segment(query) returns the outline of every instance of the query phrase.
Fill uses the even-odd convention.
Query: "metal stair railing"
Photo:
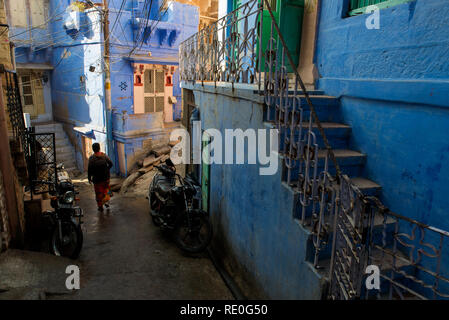
[[[212,82],[216,86],[218,82],[251,84],[257,87],[259,94],[263,92],[267,109],[267,121],[272,122],[284,136],[283,147],[280,151],[287,172],[286,183],[299,192],[298,204],[301,212],[298,218],[302,225],[311,227],[314,250],[313,265],[320,269],[320,254],[332,242],[329,276],[329,288],[328,297],[332,299],[349,299],[369,297],[369,292],[362,287],[366,265],[377,261],[382,268],[388,260],[387,273],[382,273],[382,283],[389,287],[388,298],[425,298],[429,296],[436,298],[446,298],[449,291],[449,277],[442,272],[449,272],[449,255],[445,258],[443,244],[449,233],[394,213],[385,208],[377,198],[365,196],[341,170],[309,94],[304,84],[267,0],[250,0],[213,24],[208,26],[181,43],[179,52],[181,81],[192,82]],[[324,143],[325,153],[320,156],[316,133],[312,131],[316,127]],[[264,32],[264,7],[271,19],[268,37]],[[403,268],[406,260],[414,268],[411,272]],[[425,275],[425,281],[415,275],[416,269]],[[381,229],[381,240],[375,237],[377,226]],[[294,168],[298,168],[299,172],[296,177],[291,176]],[[408,285],[398,281],[400,277],[408,279]],[[268,40],[264,51],[262,47],[264,37]],[[329,171],[332,164],[335,170],[335,177]],[[320,158],[324,158],[324,164],[319,164]],[[305,99],[306,105],[302,105],[301,98]],[[418,239],[419,246],[412,242]],[[391,232],[392,223],[396,228]],[[408,257],[403,254],[410,250]]]

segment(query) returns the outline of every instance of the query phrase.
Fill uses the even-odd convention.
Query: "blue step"
[[[332,148],[339,149],[345,149],[349,147],[349,139],[351,132],[351,127],[347,125],[339,123],[327,122],[320,123],[325,131],[325,133],[327,138]],[[316,135],[318,145],[321,149],[325,147],[323,138],[318,129],[315,123],[311,131]],[[285,129],[280,131],[280,138],[279,149],[283,151],[285,143],[284,139],[286,132],[290,132],[290,128]],[[308,123],[303,123],[303,135],[308,127]],[[295,130],[295,141],[297,141],[299,133],[299,130]]]
[[[366,161],[366,155],[359,152],[347,149],[333,149],[334,153],[338,163],[343,173],[346,174],[350,177],[354,177],[361,176],[362,170],[364,165]],[[324,168],[326,150],[319,150],[318,155],[318,173],[320,173]],[[298,180],[299,168],[297,162],[291,170],[291,176],[293,182]],[[335,167],[332,161],[329,158],[329,170],[330,174],[335,175],[336,173]],[[287,170],[284,165],[283,180],[286,181],[287,175]]]
[[[352,183],[359,188],[362,193],[366,195],[378,196],[381,190],[381,186],[373,181],[370,180],[363,177],[356,177],[351,179]],[[329,236],[327,245],[323,249],[320,253],[319,257],[319,261],[323,261],[331,258],[332,240],[332,236],[333,232],[331,229]],[[382,225],[383,219],[380,215],[376,215],[374,222],[375,227],[374,230],[374,238],[377,240],[382,231]],[[315,251],[312,241],[311,237],[308,242],[307,255],[307,260],[313,264]],[[329,215],[325,217],[325,221],[332,229],[333,223],[333,216]],[[394,227],[394,223],[393,219],[387,219],[388,230]],[[312,224],[311,223],[310,213],[307,215],[308,219],[308,225]],[[387,241],[389,244],[390,242],[388,239]]]
[[[310,96],[311,100],[318,117],[321,122],[341,122],[342,119],[339,110],[339,101],[334,97],[322,95],[318,95],[316,96]],[[300,104],[303,111],[303,120],[306,121],[310,118],[310,108],[308,105],[304,96],[300,96]],[[266,116],[266,120],[275,120],[275,105],[274,103],[267,108]],[[293,105],[293,97],[283,98],[288,100],[288,104]],[[277,99],[278,104],[281,99]],[[291,106],[290,108],[287,110],[291,110]]]

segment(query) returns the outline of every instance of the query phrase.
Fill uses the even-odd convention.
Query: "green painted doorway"
[[[304,10],[304,6],[305,0],[268,0],[275,20],[279,27],[288,48],[292,56],[293,62],[297,68],[299,62],[301,41]],[[263,2],[264,8],[263,13],[262,50],[264,54],[268,48],[269,41],[271,33],[271,18],[264,0],[259,0],[259,4]],[[233,0],[233,11],[248,1],[246,0]],[[278,43],[277,47],[272,49],[274,51],[278,50],[282,47],[278,39],[276,30],[273,29],[273,33],[274,37]],[[285,65],[288,66],[288,72],[293,72],[293,70],[285,57]],[[262,55],[262,70],[265,70],[265,56]],[[259,46],[259,42],[257,42],[257,56],[260,49]]]
[[[210,148],[211,138],[207,132],[203,131],[202,138],[202,148],[201,152],[202,156],[201,165],[201,176],[202,198],[202,208],[204,211],[209,213],[210,183]]]

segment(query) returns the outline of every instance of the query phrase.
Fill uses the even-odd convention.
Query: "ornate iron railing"
[[[186,81],[206,81],[238,83],[260,83],[260,72],[256,72],[261,69],[257,64],[260,60],[262,51],[257,49],[261,46],[261,37],[257,37],[261,30],[261,24],[256,23],[262,18],[258,1],[249,1],[240,7],[214,23],[201,30],[183,42],[180,47],[180,79]]]
[[[5,90],[7,101],[7,108],[11,127],[14,139],[19,140],[22,146],[27,145],[27,131],[25,127],[22,105],[19,88],[17,75],[15,71],[6,70],[2,70],[3,74],[5,78],[6,85]]]
[[[363,286],[366,265],[377,263],[382,271],[382,285],[376,297],[399,298],[446,298],[449,291],[449,278],[442,274],[444,238],[449,237],[448,233],[388,211],[377,198],[365,196],[340,169],[309,95],[301,78],[267,0],[251,0],[186,40],[180,46],[180,78],[186,82],[220,82],[253,84],[264,97],[267,106],[266,121],[273,123],[279,131],[282,143],[279,151],[286,171],[284,178],[287,184],[298,191],[299,220],[303,225],[311,228],[314,251],[312,260],[315,267],[320,268],[320,254],[332,244],[329,271],[329,298],[338,299],[371,298],[371,293]],[[423,234],[433,234],[419,243],[422,248],[417,250],[421,259],[406,258],[407,249],[416,249],[417,245],[409,244],[404,239],[415,240],[417,230]],[[264,24],[264,8],[268,11],[270,19],[268,29]],[[320,150],[315,129],[317,129],[324,143],[324,149]],[[438,262],[435,268],[431,266],[432,259]],[[299,171],[294,177],[294,167]],[[396,229],[390,229],[393,221]],[[388,293],[384,292],[388,285]]]
[[[29,141],[29,150],[28,167],[30,187],[32,194],[39,194],[56,191],[57,177],[56,146],[55,133],[35,133],[31,130],[28,137]]]
[[[43,193],[54,190],[57,179],[55,137],[54,133],[34,133],[33,128],[27,129],[25,125],[24,117],[17,75],[15,71],[7,70],[1,70],[5,78],[6,85],[5,92],[7,99],[7,107],[9,119],[13,136],[15,140],[20,142],[20,146],[24,153],[27,164],[28,178],[31,195],[36,194]]]
[[[449,298],[449,270],[442,268],[449,264],[449,250],[445,245],[449,240],[449,232],[430,226],[392,212],[387,208],[376,197],[364,197],[369,203],[371,223],[369,223],[369,247],[368,264],[379,265],[384,291],[376,292],[378,297],[390,299],[394,298],[403,299],[412,298],[425,299],[429,298],[436,299]],[[366,298],[370,293],[366,292]],[[377,217],[378,223],[374,221]]]

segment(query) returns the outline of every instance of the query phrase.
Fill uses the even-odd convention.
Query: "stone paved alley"
[[[84,245],[79,259],[73,263],[80,265],[81,289],[70,294],[64,289],[66,264],[74,262],[66,259],[54,257],[44,253],[23,252],[12,250],[2,257],[0,264],[0,273],[5,276],[0,278],[0,290],[12,289],[1,294],[0,298],[38,298],[43,296],[47,299],[234,299],[206,254],[194,257],[185,255],[157,228],[153,226],[148,211],[147,199],[141,196],[121,196],[116,194],[111,202],[111,209],[102,213],[97,212],[92,187],[84,180],[74,180],[80,192],[80,204],[85,214],[83,227],[84,235]]]

